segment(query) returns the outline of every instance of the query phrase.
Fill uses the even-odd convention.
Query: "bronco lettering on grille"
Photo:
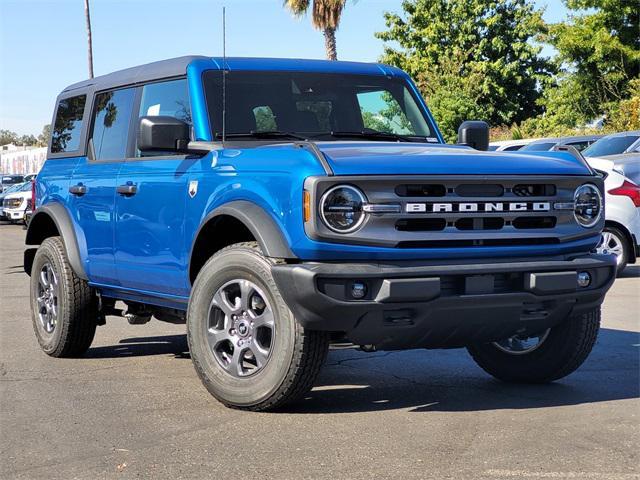
[[[540,212],[552,210],[550,202],[491,202],[471,203],[467,202],[465,203],[407,203],[405,206],[405,212],[410,213],[454,213],[477,212],[512,212],[531,211]]]

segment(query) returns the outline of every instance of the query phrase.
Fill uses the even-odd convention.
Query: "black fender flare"
[[[35,214],[30,221],[25,240],[25,245],[39,245],[47,237],[43,237],[40,230],[45,217],[49,217],[54,223],[64,244],[69,263],[76,275],[84,280],[88,280],[82,261],[73,223],[67,210],[61,203],[49,203],[38,207]],[[26,248],[24,256],[24,268],[26,273],[30,275],[34,256],[37,248]]]
[[[236,200],[220,206],[213,210],[204,218],[194,236],[191,248],[190,257],[193,255],[193,248],[204,226],[210,221],[220,216],[224,215],[233,217],[245,225],[249,230],[260,246],[265,256],[274,258],[293,259],[297,258],[295,254],[291,251],[289,244],[283,232],[270,215],[262,208],[256,204],[249,201],[241,200]]]

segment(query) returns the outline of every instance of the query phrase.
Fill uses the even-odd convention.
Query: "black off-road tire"
[[[573,316],[551,329],[545,340],[535,349],[530,352],[517,355],[502,351],[492,343],[477,345],[468,348],[469,353],[479,366],[488,373],[496,378],[506,382],[521,383],[548,383],[562,378],[573,372],[586,360],[596,341],[601,319],[600,306],[582,315]]]
[[[77,276],[70,266],[62,239],[58,237],[49,237],[39,247],[34,258],[30,280],[30,296],[33,327],[38,341],[43,351],[53,357],[77,357],[83,355],[89,348],[94,338],[98,313],[97,298],[88,283]],[[57,319],[54,331],[49,334],[39,320],[37,300],[39,276],[44,264],[50,264],[56,276],[58,285]]]
[[[273,410],[295,401],[311,389],[328,352],[329,336],[324,332],[306,330],[296,320],[281,296],[271,273],[272,260],[263,256],[257,244],[253,242],[233,244],[221,250],[208,260],[199,273],[194,283],[187,313],[187,332],[189,348],[194,366],[204,385],[211,394],[227,407],[255,411]],[[245,378],[233,376],[226,371],[215,358],[206,336],[210,304],[215,293],[226,283],[238,279],[247,280],[258,286],[267,297],[275,318],[275,336],[270,358],[264,367],[252,375]]]

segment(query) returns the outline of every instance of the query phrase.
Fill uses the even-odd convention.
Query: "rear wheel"
[[[570,317],[561,324],[534,335],[523,337],[517,335],[501,341],[469,347],[468,351],[479,366],[492,376],[507,382],[530,383],[546,383],[565,377],[577,369],[586,359],[595,344],[600,323],[600,309],[599,307],[584,314]]]
[[[44,240],[36,252],[31,271],[31,299],[32,321],[37,340],[44,352],[53,357],[76,357],[85,353],[92,343],[95,334],[98,309],[96,298],[88,284],[74,273],[68,261],[64,245],[60,237],[51,237]]]
[[[187,315],[187,326],[189,346],[195,368],[208,391],[227,406],[258,411],[273,409],[294,401],[311,388],[328,352],[328,336],[325,332],[307,331],[298,324],[282,298],[271,275],[270,261],[263,256],[255,243],[244,243],[230,246],[217,253],[204,265],[194,284]]]

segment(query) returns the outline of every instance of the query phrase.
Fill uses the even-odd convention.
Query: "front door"
[[[188,170],[197,161],[168,152],[140,153],[134,145],[132,158],[123,163],[118,176],[116,202],[115,256],[119,283],[122,287],[146,293],[181,296],[188,296],[189,286],[186,281],[185,266],[188,262],[184,239],[185,205],[189,197]],[[167,81],[147,84],[141,87],[139,111],[137,117],[162,115],[175,117],[187,122],[191,122],[187,83],[185,79]],[[134,120],[133,124],[136,131],[140,121]]]

